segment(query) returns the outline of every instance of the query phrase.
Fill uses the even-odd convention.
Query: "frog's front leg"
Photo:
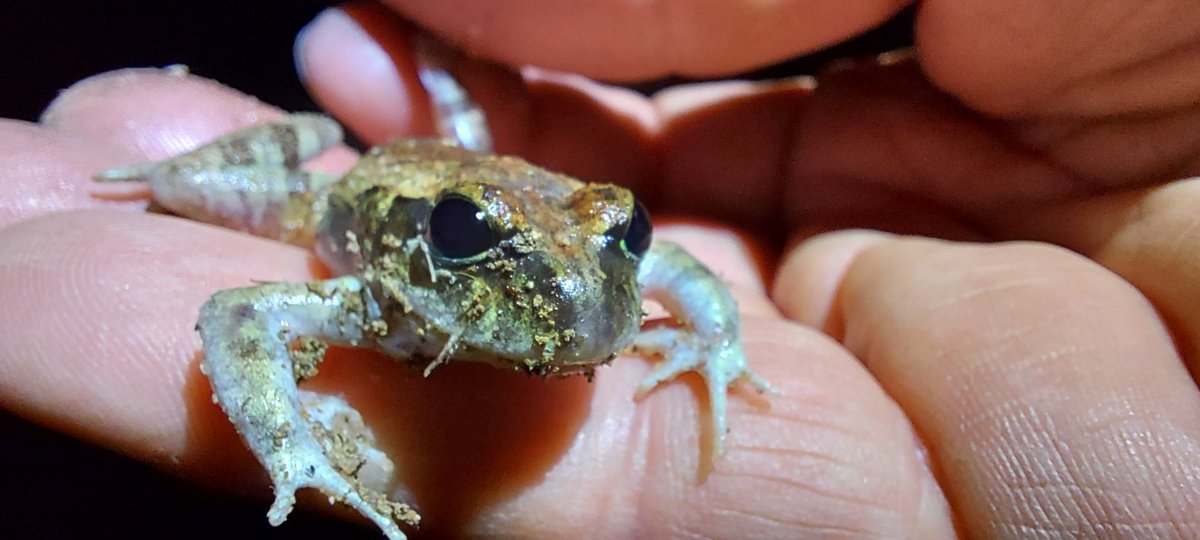
[[[215,392],[214,396],[257,458],[267,469],[275,486],[275,500],[267,516],[273,525],[283,523],[295,502],[295,490],[304,487],[317,488],[332,500],[351,506],[377,524],[393,540],[406,538],[395,522],[402,521],[415,525],[419,516],[406,505],[388,501],[384,495],[364,485],[357,476],[366,452],[374,450],[371,439],[347,445],[344,433],[334,432],[320,419],[330,417],[321,404],[298,393],[297,378],[304,370],[296,370],[290,348],[299,338],[315,338],[326,342],[357,345],[369,337],[368,325],[377,317],[378,307],[357,277],[346,277],[308,283],[275,283],[217,292],[201,309],[198,327],[203,341],[204,359],[201,365]],[[357,414],[347,406],[352,421],[357,422]]]
[[[726,393],[732,384],[744,379],[761,392],[775,392],[770,384],[749,369],[741,341],[737,306],[725,283],[683,248],[671,242],[655,241],[640,263],[638,277],[643,297],[659,301],[679,323],[679,327],[660,327],[643,331],[635,340],[634,346],[637,353],[663,357],[637,389],[640,397],[660,384],[688,371],[697,371],[705,380],[709,394],[712,422],[714,455],[722,455],[727,428],[726,415]]]

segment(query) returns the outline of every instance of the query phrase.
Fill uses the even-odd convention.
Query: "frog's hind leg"
[[[202,307],[198,327],[203,341],[204,357],[201,369],[210,380],[216,399],[256,457],[266,467],[275,486],[275,500],[267,516],[274,526],[285,521],[295,502],[295,491],[305,487],[316,488],[332,500],[350,506],[377,524],[391,540],[406,538],[397,522],[415,525],[420,517],[408,505],[388,500],[382,492],[379,463],[382,455],[374,446],[373,437],[350,406],[336,399],[319,399],[297,389],[297,379],[312,374],[312,365],[324,351],[311,345],[304,361],[289,349],[301,338],[356,345],[371,337],[367,329],[378,308],[357,277],[346,277],[308,283],[277,283],[218,292]],[[385,474],[391,472],[389,462],[383,464]]]
[[[161,161],[104,171],[93,176],[98,182],[139,181],[148,183],[156,201],[163,207],[187,217],[305,246],[311,245],[315,229],[324,211],[324,189],[336,179],[332,175],[305,171],[300,168],[304,161],[319,154],[342,140],[342,130],[334,120],[321,114],[290,114],[275,123],[252,126],[218,139],[187,153]]]

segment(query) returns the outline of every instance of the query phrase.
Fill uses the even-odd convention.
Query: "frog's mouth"
[[[547,236],[526,235],[504,239],[477,260],[451,260],[423,245],[427,257],[407,266],[407,279],[398,280],[403,288],[390,295],[406,307],[402,317],[421,317],[419,355],[435,357],[435,366],[448,361],[465,360],[512,366],[539,374],[584,372],[611,359],[633,341],[641,322],[641,302],[636,280],[636,263],[620,244],[603,235],[585,241],[572,237],[572,242],[551,242]]]
[[[508,302],[481,302],[482,312],[462,311],[448,324],[437,324],[445,321],[427,320],[426,337],[431,329],[437,337],[427,341],[419,354],[433,359],[432,367],[451,361],[474,361],[515,368],[538,375],[588,373],[596,366],[606,363],[631,344],[640,327],[641,304],[636,290],[623,288],[636,286],[631,278],[627,285],[611,276],[590,286],[604,291],[582,290],[589,282],[559,273],[553,277],[538,279],[537,293],[529,292],[528,297]]]
[[[585,375],[590,378],[597,366],[606,365],[616,358],[617,353],[613,353],[608,356],[582,363],[569,364],[550,362],[535,357],[510,358],[502,357],[491,351],[468,346],[459,349],[451,360],[439,363],[435,358],[426,368],[426,375],[434,368],[447,362],[468,361],[488,364],[498,368],[509,369],[514,368],[538,376],[560,376]]]

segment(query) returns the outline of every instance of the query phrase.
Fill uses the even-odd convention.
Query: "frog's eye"
[[[434,207],[429,218],[428,241],[445,257],[457,259],[473,257],[486,251],[498,243],[498,237],[492,230],[484,212],[471,201],[461,197],[452,196],[441,200]]]
[[[652,225],[647,210],[640,201],[635,199],[633,215],[621,240],[622,247],[627,251],[637,257],[641,257],[650,246],[652,235]]]

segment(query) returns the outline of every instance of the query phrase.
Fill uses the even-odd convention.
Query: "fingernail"
[[[332,8],[326,8],[321,11],[309,22],[299,30],[293,44],[293,61],[298,75],[301,80],[307,80],[308,67],[305,54],[307,49],[308,38],[313,28],[321,25],[328,16]]]

